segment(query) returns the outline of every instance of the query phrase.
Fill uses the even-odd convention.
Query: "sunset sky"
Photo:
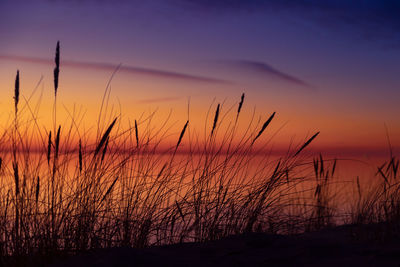
[[[112,82],[111,102],[122,109],[125,118],[136,119],[140,114],[159,108],[160,119],[172,109],[172,122],[178,133],[187,118],[188,98],[191,106],[190,117],[192,127],[203,127],[206,113],[211,104],[224,102],[226,110],[239,101],[242,91],[247,95],[244,110],[249,117],[254,109],[263,121],[275,110],[277,114],[272,130],[286,124],[276,141],[279,145],[288,143],[293,136],[300,141],[317,131],[322,131],[313,148],[324,150],[368,153],[368,151],[387,150],[386,125],[394,148],[400,146],[400,2],[395,0],[342,0],[338,1],[328,0],[270,0],[163,0],[142,1],[136,0],[0,0],[0,103],[2,107],[0,121],[6,121],[12,110],[12,96],[16,69],[21,71],[21,94],[28,98],[43,74],[43,81],[39,87],[43,92],[43,110],[52,103],[53,60],[56,42],[61,41],[61,67],[59,97],[59,105],[71,110],[74,103],[87,111],[87,118],[95,120],[106,85],[116,67],[121,64]]]

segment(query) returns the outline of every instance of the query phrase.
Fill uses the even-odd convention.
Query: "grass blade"
[[[107,149],[109,142],[109,136],[106,140],[102,153],[101,162],[103,162],[103,160],[104,160]]]
[[[18,163],[16,162],[14,163],[13,164],[14,179],[15,185],[15,192],[16,196],[18,196],[20,191],[19,182],[19,176]]]
[[[175,203],[177,207],[179,213],[183,221],[184,222],[185,222],[184,215],[180,206],[178,202],[176,200]]]
[[[108,194],[110,194],[110,193],[112,190],[119,177],[118,175],[114,180],[113,182],[104,195],[100,202],[101,203],[104,201]]]
[[[79,163],[79,170],[81,174],[82,170],[82,164],[83,166],[82,161],[82,151],[81,138],[79,141],[79,153],[78,151],[79,155],[78,154],[79,159],[78,157]]]

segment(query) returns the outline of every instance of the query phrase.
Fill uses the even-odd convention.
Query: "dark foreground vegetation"
[[[11,121],[0,138],[0,260],[3,265],[20,265],[49,263],[75,255],[82,255],[70,259],[84,261],[90,258],[90,252],[103,250],[95,260],[113,253],[152,254],[157,255],[148,259],[156,264],[158,252],[166,257],[179,257],[185,262],[185,253],[204,253],[191,249],[205,243],[205,254],[210,253],[217,246],[217,255],[232,243],[227,237],[236,239],[238,246],[248,246],[246,237],[257,246],[267,246],[272,256],[283,240],[294,246],[290,255],[295,256],[296,238],[289,236],[330,228],[337,224],[353,224],[351,238],[377,242],[397,240],[400,227],[400,197],[398,179],[399,161],[392,154],[386,163],[377,168],[377,182],[367,190],[362,189],[358,177],[354,186],[356,198],[344,211],[335,206],[336,160],[326,160],[320,155],[314,158],[303,154],[319,133],[315,133],[301,144],[289,146],[288,151],[276,159],[267,153],[271,135],[267,130],[276,113],[263,120],[241,121],[244,93],[236,107],[224,110],[223,105],[217,104],[203,137],[190,127],[190,117],[176,136],[176,145],[165,148],[164,139],[170,134],[165,125],[152,125],[153,114],[132,121],[131,127],[123,127],[120,114],[115,114],[108,109],[109,86],[102,102],[94,138],[82,129],[80,119],[71,115],[69,124],[59,125],[57,121],[57,96],[60,67],[60,50],[57,44],[54,74],[53,128],[47,130],[40,122],[37,109],[28,99],[20,97],[19,72],[16,76],[14,98],[15,110]],[[378,225],[378,230],[363,232],[363,225]],[[257,264],[257,248],[247,252]],[[244,133],[238,130],[241,123],[246,123]],[[211,261],[218,265],[224,257]],[[171,247],[147,248],[175,244]],[[233,248],[231,254],[242,253]],[[322,253],[316,248],[315,255]]]
[[[187,243],[141,249],[129,248],[125,247],[99,250],[94,250],[79,254],[69,258],[59,258],[51,266],[69,267],[88,266],[217,266],[327,266],[398,266],[400,259],[400,240],[393,240],[389,242],[372,242],[365,234],[373,234],[380,230],[378,225],[347,225],[298,235],[281,235],[261,233],[250,233],[232,236],[215,241],[208,241],[201,243]]]

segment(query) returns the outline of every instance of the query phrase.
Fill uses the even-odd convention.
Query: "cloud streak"
[[[232,82],[228,81],[210,77],[187,74],[178,72],[174,72],[163,70],[147,68],[123,65],[119,66],[114,64],[109,63],[89,62],[81,61],[63,60],[61,63],[62,66],[76,68],[80,68],[96,70],[103,71],[114,71],[117,67],[119,72],[123,72],[131,74],[149,76],[157,78],[163,78],[172,79],[191,82],[212,83],[223,84],[229,84]],[[53,60],[42,58],[22,56],[8,55],[0,55],[0,59],[4,60],[19,61],[37,64],[45,64],[49,65],[54,63]]]
[[[279,79],[283,81],[291,83],[303,87],[310,88],[314,87],[307,82],[290,74],[286,73],[275,68],[266,63],[262,62],[246,60],[226,60],[225,63],[237,68],[239,68],[243,70],[252,72],[259,75],[264,76],[274,77]]]

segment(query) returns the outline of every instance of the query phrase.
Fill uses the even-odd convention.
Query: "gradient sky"
[[[149,1],[129,0],[0,0],[0,104],[4,107],[11,106],[13,85],[16,69],[21,71],[21,93],[28,97],[43,74],[43,99],[52,99],[52,75],[54,48],[58,39],[61,43],[60,102],[71,110],[74,103],[86,110],[89,118],[95,118],[107,82],[117,66],[122,65],[113,80],[111,101],[121,107],[125,117],[134,119],[144,111],[159,109],[161,119],[172,108],[174,116],[172,122],[181,127],[186,120],[187,103],[190,96],[192,125],[203,126],[205,115],[214,98],[216,102],[225,102],[226,108],[238,102],[242,92],[246,93],[245,111],[251,113],[254,106],[263,120],[276,110],[277,115],[274,127],[278,128],[287,123],[276,143],[286,144],[293,135],[302,140],[316,131],[322,131],[314,147],[351,152],[388,149],[384,124],[386,124],[394,146],[400,146],[400,40],[400,2],[393,0],[360,1],[280,0],[263,1],[259,0],[155,0]],[[8,117],[3,110],[0,121]]]

